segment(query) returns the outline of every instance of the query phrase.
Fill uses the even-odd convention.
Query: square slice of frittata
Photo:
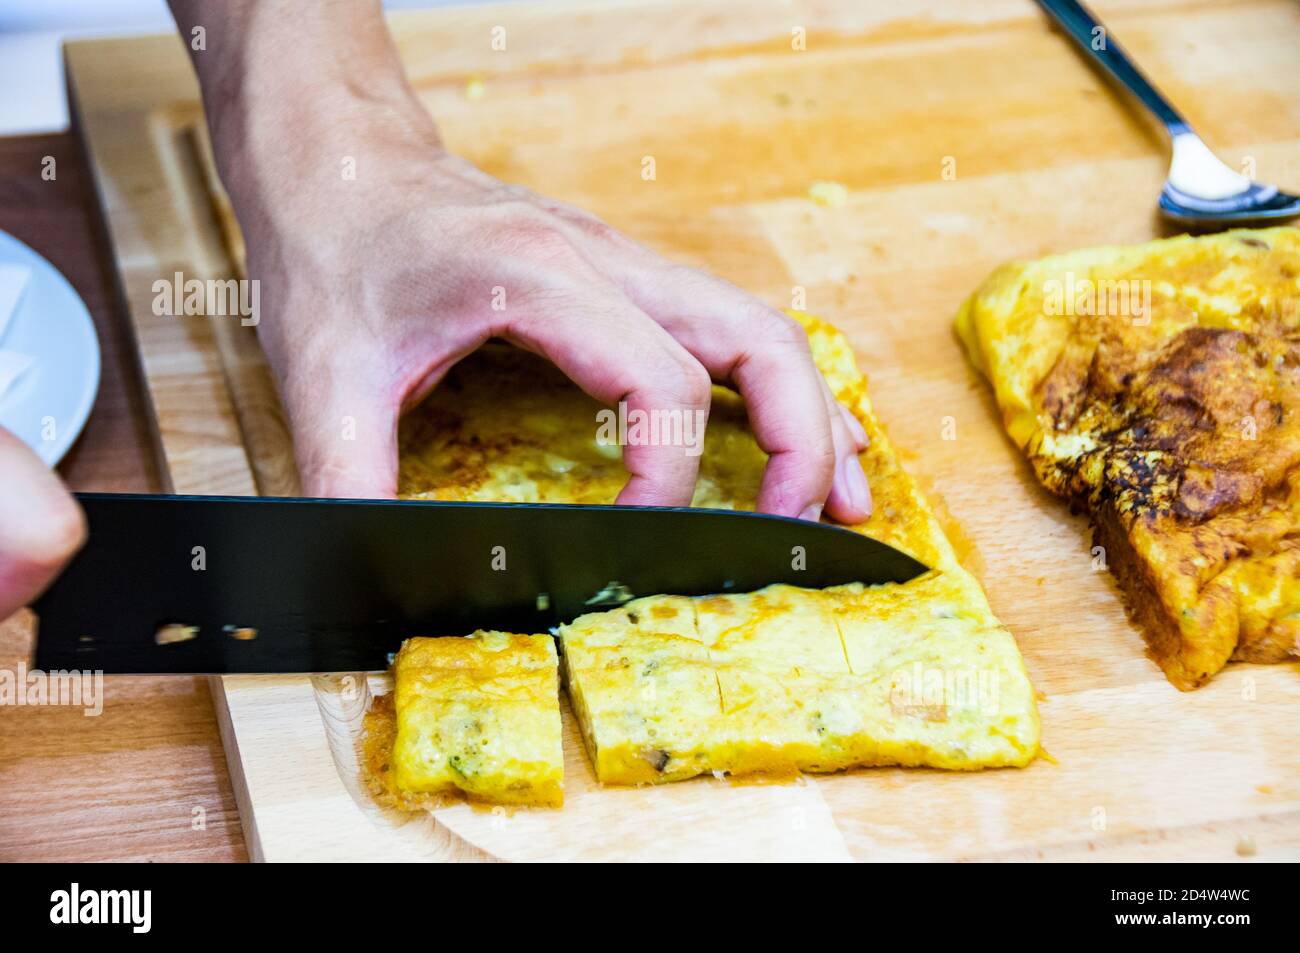
[[[714,750],[721,710],[717,681],[707,646],[697,639],[694,600],[676,595],[635,600],[617,609],[585,615],[561,629],[566,684],[599,780],[616,783],[636,784],[679,779],[714,770]]]
[[[393,784],[401,791],[414,794],[437,794],[458,790],[482,801],[508,804],[560,806],[563,800],[563,758],[558,690],[558,658],[552,636],[480,631],[466,637],[414,638],[405,641],[394,662],[396,730],[391,762]]]

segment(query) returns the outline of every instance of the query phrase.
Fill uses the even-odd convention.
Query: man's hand
[[[743,395],[758,443],[770,456],[757,504],[761,510],[795,516],[857,522],[870,513],[870,493],[856,455],[867,439],[854,417],[835,401],[814,365],[805,335],[797,323],[718,278],[666,261],[583,211],[501,183],[443,150],[433,122],[407,86],[376,4],[296,3],[199,5],[173,0],[183,30],[207,24],[207,51],[195,53],[222,173],[246,235],[249,277],[260,280],[264,318],[259,328],[289,415],[305,491],[313,495],[384,497],[396,493],[396,423],[401,412],[423,398],[455,363],[491,337],[506,340],[550,359],[591,396],[610,405],[625,400],[629,410],[707,412],[712,381],[732,386]],[[699,460],[683,446],[627,446],[623,456],[630,478],[618,502],[686,506],[692,496]]]
[[[37,597],[85,540],[84,515],[57,478],[31,450],[4,429],[0,427],[0,621]]]

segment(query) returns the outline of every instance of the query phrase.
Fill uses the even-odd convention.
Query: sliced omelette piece
[[[863,736],[871,741],[870,749],[860,749],[857,763],[924,765],[953,769],[1027,765],[1038,750],[1038,719],[1034,694],[1014,639],[995,619],[973,578],[934,571],[916,580],[912,593],[904,593],[901,587],[867,587],[855,584],[825,590],[835,601],[835,619],[852,670],[848,680],[858,689],[857,712],[864,717]]]
[[[1149,653],[1180,690],[1201,686],[1230,659],[1272,663],[1300,657],[1300,304],[1300,231],[1292,227],[1173,238],[1130,247],[1095,248],[1002,267],[989,277],[960,310],[955,327],[973,363],[992,383],[1006,429],[1046,487],[1089,512],[1098,544],[1147,640]]]
[[[678,780],[706,773],[753,773],[792,774],[818,746],[808,719],[794,716],[802,704],[801,693],[787,691],[778,663],[766,668],[732,664],[725,649],[720,662],[697,628],[698,611],[705,600],[674,596],[655,596],[634,601],[619,609],[585,615],[557,631],[563,650],[566,683],[600,782],[618,784],[642,784]],[[761,615],[745,602],[755,595],[727,597],[727,613],[743,628],[751,628]],[[713,596],[712,611],[717,612],[720,599]]]
[[[510,804],[559,806],[563,799],[563,759],[555,644],[550,635],[525,635],[480,631],[466,637],[414,638],[405,641],[394,662],[396,731],[390,764],[392,785],[406,794],[437,794],[458,790],[487,802]]]
[[[717,736],[721,702],[707,647],[697,639],[693,600],[675,596],[661,596],[633,601],[618,609],[585,615],[560,628],[567,688],[598,778],[607,783],[636,784],[684,778],[713,770],[712,746]]]
[[[846,725],[844,718],[832,718],[835,727],[828,728],[825,709],[836,679],[848,675],[849,670],[829,599],[824,592],[777,584],[752,593],[709,596],[696,600],[696,614],[701,638],[708,646],[717,676],[723,714],[712,769],[735,775],[762,773],[776,776],[848,766],[822,747],[824,741],[834,746],[841,728],[853,733],[861,720]]]
[[[823,770],[821,699],[826,680],[813,675],[779,675],[772,669],[733,660],[719,662],[715,667],[722,709],[711,752],[710,771],[736,776],[759,774],[777,778],[794,776],[802,770]]]

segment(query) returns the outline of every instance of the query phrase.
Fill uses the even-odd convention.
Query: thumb
[[[86,531],[84,517],[76,503],[42,461],[18,439],[0,427],[0,621],[25,605],[43,590],[84,541]]]
[[[397,407],[386,407],[374,392],[363,392],[359,387],[340,388],[336,386],[290,409],[295,455],[305,496],[368,499],[390,499],[397,495]]]

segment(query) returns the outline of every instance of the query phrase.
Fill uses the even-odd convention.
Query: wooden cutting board
[[[382,677],[214,679],[213,689],[251,855],[262,859],[527,859],[540,857],[649,859],[1300,858],[1300,667],[1231,665],[1201,691],[1179,694],[1148,659],[1107,574],[1093,570],[1086,524],[1040,490],[1000,429],[990,396],[966,365],[949,327],[957,305],[998,262],[1102,243],[1142,241],[1162,234],[1154,209],[1167,147],[1047,24],[1029,0],[769,3],[671,0],[614,4],[571,2],[432,11],[393,18],[403,59],[450,146],[497,176],[586,207],[672,258],[712,269],[780,307],[802,291],[808,307],[846,330],[871,378],[874,402],[913,471],[963,526],[994,608],[1016,636],[1041,699],[1046,757],[1027,769],[965,774],[881,768],[776,785],[739,786],[709,779],[643,790],[600,789],[567,717],[568,798],[563,811],[479,811],[463,805],[413,819],[383,815],[361,790],[355,765],[358,724],[370,693],[388,690]],[[195,83],[178,39],[164,37],[71,43],[67,58],[76,117],[93,165],[143,363],[171,487],[181,493],[279,494],[297,488],[279,407],[253,334],[230,319],[155,317],[152,284],[161,277],[229,277],[236,268],[218,220]],[[1300,189],[1300,10],[1289,0],[1097,0],[1098,11],[1227,161],[1253,164],[1259,178]],[[808,199],[816,181],[843,183],[847,201],[829,208]],[[492,49],[493,27],[505,27],[506,50]],[[654,156],[656,179],[642,178],[643,157]]]

